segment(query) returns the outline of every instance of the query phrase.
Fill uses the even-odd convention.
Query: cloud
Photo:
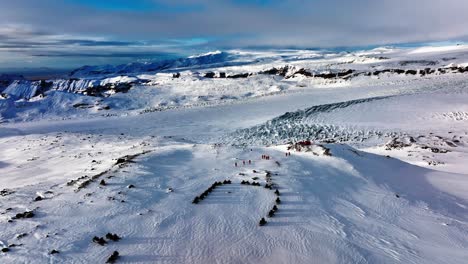
[[[0,30],[0,52],[16,51],[31,54],[55,52],[71,47],[95,54],[105,48],[117,50],[123,54],[123,49],[143,53],[149,50],[156,52],[183,52],[189,50],[231,47],[264,46],[331,47],[448,40],[453,39],[467,40],[468,32],[468,22],[466,15],[468,8],[468,1],[464,0],[316,0],[312,1],[302,0],[178,0],[101,0],[43,0],[39,1],[23,0],[3,2],[0,11],[0,23],[7,26]],[[192,39],[201,39],[205,41],[197,42]]]

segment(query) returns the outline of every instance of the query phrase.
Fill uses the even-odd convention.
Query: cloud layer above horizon
[[[173,54],[184,54],[218,48],[267,47],[324,47],[378,45],[397,43],[455,40],[466,40],[468,35],[468,0],[284,0],[136,0],[17,0],[3,2],[0,11],[0,67],[7,65],[53,66],[58,63],[58,67],[79,64],[93,64],[169,56]]]

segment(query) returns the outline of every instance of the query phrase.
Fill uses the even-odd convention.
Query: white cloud
[[[212,37],[216,40],[207,45],[222,47],[237,47],[257,45],[274,46],[294,46],[317,47],[350,46],[407,42],[437,41],[451,39],[466,39],[468,35],[468,20],[466,16],[468,9],[468,1],[464,0],[319,0],[312,1],[296,0],[273,1],[271,5],[240,4],[232,0],[182,0],[177,2],[166,0],[152,0],[168,6],[182,7],[185,5],[198,7],[191,12],[189,8],[183,12],[158,10],[140,11],[105,10],[74,4],[70,1],[48,0],[35,1],[27,0],[4,1],[0,10],[0,22],[3,26],[9,24],[22,25],[18,27],[3,27],[0,31],[0,39],[4,43],[17,44],[19,48],[24,43],[24,50],[38,49],[58,51],[78,40],[95,40],[94,50],[99,51],[101,46],[106,46],[100,41],[121,40],[121,44],[108,42],[110,48],[122,50],[133,42],[150,43],[154,51],[156,43],[166,39],[178,39],[204,37]],[[177,50],[176,43],[164,43],[157,50],[171,49]],[[91,45],[78,45],[80,50],[91,50]]]

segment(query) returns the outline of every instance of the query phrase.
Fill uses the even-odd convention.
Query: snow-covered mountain
[[[30,81],[18,76],[0,76],[0,263],[85,263],[104,262],[117,251],[121,263],[462,263],[468,258],[468,68],[468,45],[443,47],[383,48],[352,52],[314,51],[310,50],[226,51],[155,63],[136,63],[118,66],[88,66],[75,70],[69,78]]]
[[[0,93],[14,81],[17,80],[17,81],[24,80],[24,77],[20,75],[8,74],[0,74]]]
[[[194,68],[201,67],[205,67],[209,65],[224,64],[233,59],[233,55],[226,52],[217,51],[204,54],[192,56],[185,58],[165,60],[154,62],[138,62],[114,66],[110,65],[96,66],[85,66],[77,69],[71,72],[70,76],[75,78],[92,76],[113,75],[136,74],[156,72],[160,72],[166,70],[176,70],[179,68],[186,68],[190,67]]]

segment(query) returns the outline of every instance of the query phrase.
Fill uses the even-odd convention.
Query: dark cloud
[[[58,34],[79,34],[115,37],[121,39],[155,40],[165,38],[189,38],[203,36],[230,37],[239,35],[238,42],[272,42],[280,45],[286,41],[316,46],[323,45],[335,45],[370,44],[384,41],[399,42],[453,38],[468,35],[468,21],[465,14],[468,10],[468,1],[464,0],[352,0],[317,0],[313,1],[299,0],[269,1],[185,0],[177,1],[161,0],[153,2],[178,7],[197,5],[201,8],[188,9],[184,12],[168,12],[164,9],[149,10],[145,12],[130,10],[104,10],[87,5],[79,5],[74,1],[43,0],[41,1],[17,0],[3,3],[0,15],[3,24],[15,23],[35,26],[35,33],[46,30]]]
[[[241,0],[134,0],[137,2],[144,1],[146,6],[152,1],[155,8],[108,8],[112,1],[101,1],[107,5],[96,5],[97,1],[89,1],[85,4],[80,4],[80,0],[43,0],[39,1],[25,0],[3,1],[0,11],[0,23],[7,26],[0,30],[0,52],[5,52],[9,49],[21,50],[42,49],[63,49],[71,47],[89,50],[93,47],[97,53],[104,47],[120,49],[127,48],[123,53],[132,51],[144,53],[151,47],[152,52],[176,52],[190,48],[206,48],[260,46],[330,47],[412,42],[435,41],[453,39],[465,39],[468,34],[468,20],[466,16],[468,9],[468,1],[464,0],[319,0],[312,1],[302,0],[257,0],[253,1]],[[208,41],[194,44],[189,40],[193,38],[202,38]]]
[[[57,42],[56,45],[61,45],[61,44],[66,45],[70,45],[89,46],[128,46],[137,45],[141,45],[143,44],[139,42],[125,41],[98,41],[94,40],[78,39],[65,39],[67,40],[62,40]]]

